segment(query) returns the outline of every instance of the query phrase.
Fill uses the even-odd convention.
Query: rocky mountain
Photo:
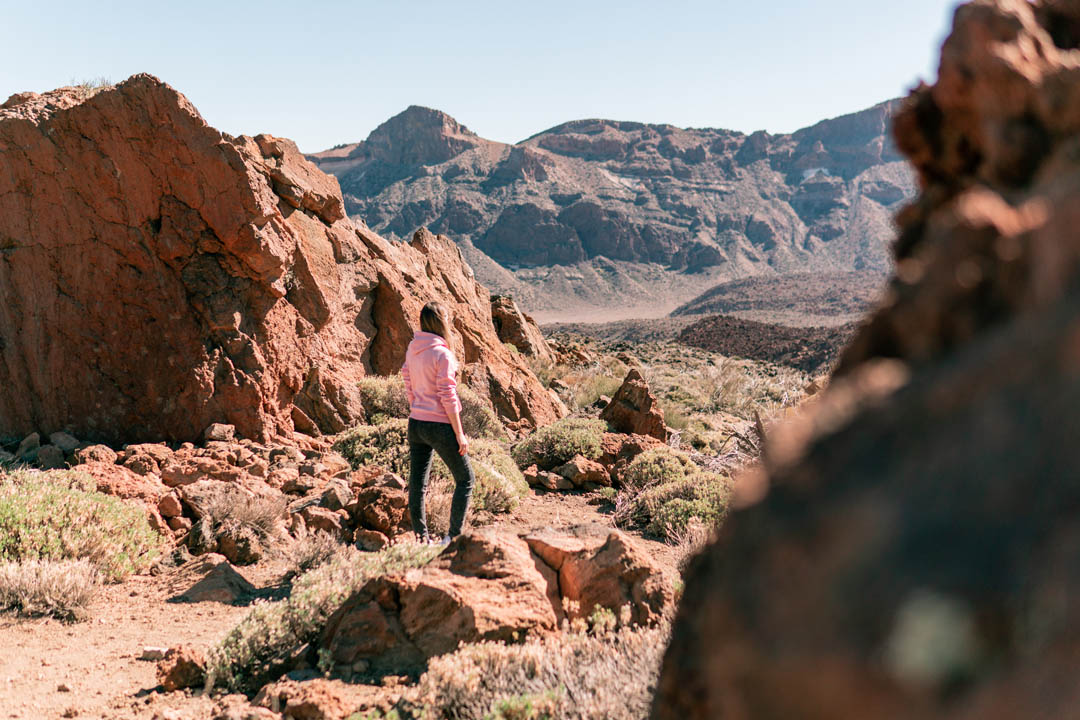
[[[267,135],[232,137],[211,128],[184,96],[150,75],[137,75],[114,87],[17,94],[0,105],[0,388],[0,437],[70,430],[82,438],[118,442],[197,439],[210,423],[229,422],[247,439],[339,432],[364,417],[355,380],[365,375],[397,373],[424,301],[436,297],[452,309],[463,378],[511,425],[528,427],[556,420],[562,407],[495,333],[488,290],[480,285],[453,242],[422,229],[408,244],[386,240],[347,217],[337,183],[304,159],[292,142]],[[417,157],[401,151],[395,157],[404,163]]]
[[[598,307],[611,316],[614,308],[668,312],[717,282],[753,275],[804,272],[888,272],[892,213],[914,193],[914,178],[889,138],[888,127],[897,103],[886,102],[864,111],[825,121],[792,134],[775,135],[601,120],[568,121],[514,145],[485,140],[440,111],[413,106],[377,127],[366,140],[308,156],[340,181],[348,214],[363,217],[376,231],[403,238],[422,225],[454,237],[485,284],[513,295],[543,322],[569,313],[579,320],[581,308]]]

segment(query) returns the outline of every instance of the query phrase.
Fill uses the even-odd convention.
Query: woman
[[[408,433],[410,454],[409,508],[413,529],[422,541],[429,541],[425,503],[427,486],[433,450],[438,453],[451,472],[456,484],[451,507],[449,536],[442,539],[442,545],[461,533],[475,481],[473,470],[467,454],[469,442],[463,430],[460,415],[461,407],[456,388],[457,361],[448,343],[450,322],[449,311],[438,302],[428,302],[420,313],[420,332],[416,333],[408,348],[402,372],[410,406]]]

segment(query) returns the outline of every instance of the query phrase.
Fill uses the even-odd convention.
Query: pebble
[[[168,649],[167,647],[160,647],[148,646],[143,648],[138,660],[149,661],[157,661],[163,659]]]

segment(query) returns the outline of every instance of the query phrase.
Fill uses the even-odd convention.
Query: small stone
[[[342,481],[333,481],[324,489],[320,497],[320,506],[333,511],[340,510],[350,503],[352,499],[352,494],[347,486]]]
[[[358,528],[354,534],[354,542],[360,550],[371,552],[379,551],[389,545],[389,538],[384,534],[378,531],[362,528]],[[363,672],[358,670],[357,672]]]
[[[166,518],[173,518],[182,516],[182,505],[179,496],[175,493],[171,492],[163,495],[158,502],[158,510],[161,515]]]
[[[58,469],[66,466],[64,452],[56,446],[51,444],[47,444],[38,448],[36,460],[38,465],[43,469]]]
[[[309,461],[300,464],[298,469],[300,476],[306,476],[319,477],[328,470],[326,465],[317,461]]]
[[[204,440],[207,442],[232,442],[235,437],[235,426],[229,424],[217,423],[212,423],[204,432]]]
[[[165,691],[170,692],[181,689],[200,686],[205,682],[205,659],[202,653],[193,647],[182,645],[177,647],[169,649],[158,665],[157,672],[158,681]]]
[[[19,445],[14,455],[20,459],[26,459],[37,451],[40,446],[40,435],[36,432],[34,432],[24,438]]]
[[[60,683],[57,687],[57,691],[66,693],[71,692],[71,688],[65,683]]]
[[[108,464],[115,464],[118,459],[118,454],[106,445],[95,444],[75,451],[74,455],[76,464],[84,464],[90,462],[100,462]]]
[[[174,532],[179,533],[183,533],[188,531],[192,528],[193,524],[191,519],[184,517],[169,517],[166,522],[169,528]]]
[[[145,646],[143,649],[138,659],[142,661],[151,661],[155,662],[164,658],[169,648],[166,647]]]
[[[49,438],[50,444],[54,445],[61,449],[64,453],[69,453],[74,452],[78,448],[80,444],[77,438],[68,433],[61,431],[50,433]]]

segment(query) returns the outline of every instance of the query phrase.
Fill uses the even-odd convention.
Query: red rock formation
[[[666,442],[671,433],[665,424],[663,412],[640,372],[636,368],[630,370],[615,395],[601,413],[600,418],[608,422],[615,432],[651,436]]]
[[[491,308],[494,325],[500,340],[516,347],[518,351],[528,356],[554,363],[555,356],[535,321],[528,315],[522,312],[510,296],[491,296]]]
[[[422,303],[436,297],[453,308],[464,377],[512,424],[534,425],[555,419],[559,409],[522,362],[503,347],[492,328],[488,297],[450,240],[423,232],[409,246],[389,242],[346,219],[337,183],[305,160],[290,141],[267,136],[232,138],[208,126],[184,96],[151,76],[139,75],[107,90],[66,88],[45,94],[12,96],[0,111],[0,388],[0,431],[14,435],[68,429],[85,438],[118,442],[145,439],[194,440],[213,421],[233,424],[242,436],[259,438],[341,430],[363,415],[353,381],[364,374],[397,372]]]
[[[775,426],[766,446],[766,468],[738,485],[735,504],[744,506],[690,570],[653,710],[654,718],[1014,718],[1075,716],[1080,697],[1075,671],[1080,654],[1080,484],[1080,426],[1075,409],[1080,405],[1080,181],[1080,7],[1075,2],[978,0],[957,9],[952,33],[943,47],[938,84],[915,91],[896,120],[896,139],[921,174],[922,194],[899,218],[898,265],[888,298],[843,355],[837,372],[802,420]]]

